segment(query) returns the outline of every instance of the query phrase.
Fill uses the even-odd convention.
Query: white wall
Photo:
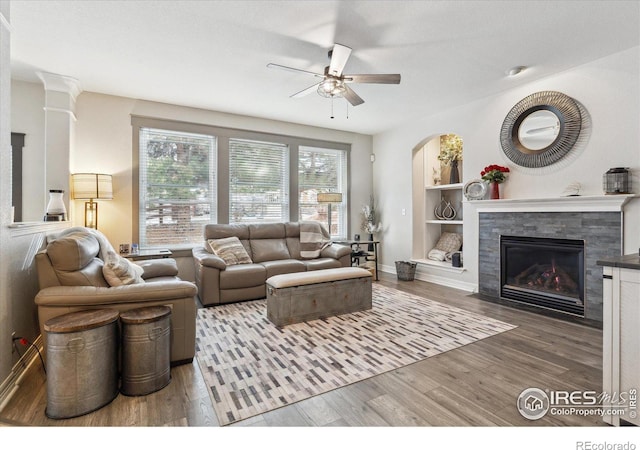
[[[12,80],[11,87],[12,92],[11,111],[11,131],[25,133],[25,145],[23,149],[23,168],[22,172],[23,180],[23,222],[36,221],[42,221],[45,212],[48,199],[45,184],[45,114],[43,109],[45,102],[45,92],[42,84],[16,80]]]
[[[130,114],[224,127],[304,137],[351,144],[351,235],[359,225],[359,216],[361,205],[367,202],[372,188],[372,175],[370,157],[372,145],[371,136],[217,112],[86,92],[78,96],[76,104],[76,151],[72,152],[70,163],[70,172],[97,172],[114,174],[114,201],[99,201],[99,227],[107,236],[114,246],[132,241],[132,131]],[[72,201],[74,225],[82,225],[83,215],[83,202]]]
[[[11,306],[11,273],[9,269],[13,255],[9,254],[7,250],[10,245],[10,234],[8,226],[11,222],[10,214],[11,208],[11,181],[12,162],[10,136],[11,129],[10,116],[11,101],[10,58],[10,39],[11,35],[10,20],[10,2],[2,0],[0,4],[0,181],[0,304],[0,386],[2,386],[2,381],[9,375],[12,363],[11,354],[11,321],[13,313]]]
[[[513,171],[503,188],[506,198],[534,198],[559,197],[570,181],[578,181],[583,185],[582,195],[602,195],[602,176],[610,167],[630,167],[634,172],[634,192],[640,192],[637,173],[640,166],[640,48],[636,47],[546,78],[434,115],[418,119],[401,127],[374,136],[373,145],[376,161],[373,166],[374,192],[378,200],[385,230],[382,236],[382,264],[393,272],[394,261],[410,259],[411,255],[412,150],[427,137],[452,132],[464,138],[463,182],[478,178],[481,170],[488,164],[508,165]],[[545,90],[560,91],[572,97],[583,105],[590,115],[592,126],[589,141],[575,158],[534,174],[519,170],[502,155],[499,139],[500,128],[507,113],[520,100],[530,94]],[[464,256],[466,272],[460,275],[436,269],[428,269],[433,276],[454,279],[456,283],[477,285],[477,230],[472,222],[466,223],[471,213],[466,207],[464,211],[465,222],[464,237]],[[627,209],[625,215],[625,253],[636,253],[640,244],[640,235],[636,232],[640,225],[640,200],[634,200]],[[403,208],[410,212],[405,216],[400,215]]]

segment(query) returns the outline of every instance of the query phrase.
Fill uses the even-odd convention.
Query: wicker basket
[[[397,276],[398,280],[407,281],[413,281],[414,279],[417,263],[414,263],[406,261],[395,261]]]

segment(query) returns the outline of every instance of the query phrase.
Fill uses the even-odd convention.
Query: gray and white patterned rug
[[[215,411],[222,426],[287,405],[430,357],[514,328],[515,326],[474,313],[409,294],[373,283],[373,309],[279,328],[266,319],[266,299],[205,308],[198,311],[196,357],[210,392]]]

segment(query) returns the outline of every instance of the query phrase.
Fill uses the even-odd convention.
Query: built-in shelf
[[[433,219],[431,220],[427,220],[426,223],[429,224],[450,225],[462,225],[464,221],[460,220],[441,220]]]
[[[463,183],[458,183],[454,184],[433,185],[432,185],[424,187],[427,190],[446,190],[461,189],[465,186],[464,185]]]
[[[71,221],[55,221],[47,222],[43,221],[41,222],[16,222],[8,225],[10,236],[19,236],[39,233],[43,232],[47,233],[71,227]]]
[[[416,263],[425,265],[435,267],[457,273],[463,273],[466,269],[463,267],[453,267],[450,262],[444,261],[438,261],[426,259],[412,259],[412,261]]]

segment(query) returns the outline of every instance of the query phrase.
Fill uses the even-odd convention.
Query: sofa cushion
[[[236,235],[231,237],[216,239],[209,239],[207,242],[212,252],[216,255],[224,260],[227,265],[245,264],[249,264],[253,262],[249,256],[246,250]]]
[[[110,287],[103,275],[103,261],[98,258],[94,258],[82,268],[78,270],[66,271],[54,269],[55,274],[61,286],[82,286],[105,287]]]
[[[248,287],[259,286],[265,283],[266,279],[266,268],[259,264],[230,265],[226,270],[220,272],[220,289],[236,289]]]
[[[337,260],[332,258],[318,258],[316,259],[303,261],[307,271],[320,270],[332,268],[337,268],[342,267],[341,263]]]
[[[158,259],[142,260],[135,263],[140,266],[143,270],[142,278],[146,280],[159,277],[176,277],[179,273],[176,260],[172,258],[160,258]]]
[[[266,261],[261,263],[266,269],[267,274],[267,278],[276,275],[281,274],[298,272],[302,272],[306,271],[305,264],[301,261],[294,259],[284,259],[286,260]]]
[[[55,271],[76,271],[81,269],[91,262],[97,256],[100,249],[98,240],[91,234],[87,232],[77,231],[53,240],[47,246],[47,253]]]
[[[258,263],[262,262],[287,259],[291,259],[285,239],[281,238],[282,239],[252,239],[250,243],[254,262]]]
[[[120,286],[139,283],[143,283],[145,281],[141,277],[144,271],[141,267],[118,255],[114,251],[109,251],[106,256],[103,268],[103,274],[110,286]]]
[[[248,224],[207,224],[205,227],[205,239],[217,239],[235,236],[242,240],[249,240],[249,228]]]
[[[284,223],[261,223],[257,224],[249,224],[249,236],[251,240],[260,239],[282,239],[286,237],[285,231],[285,227]]]

